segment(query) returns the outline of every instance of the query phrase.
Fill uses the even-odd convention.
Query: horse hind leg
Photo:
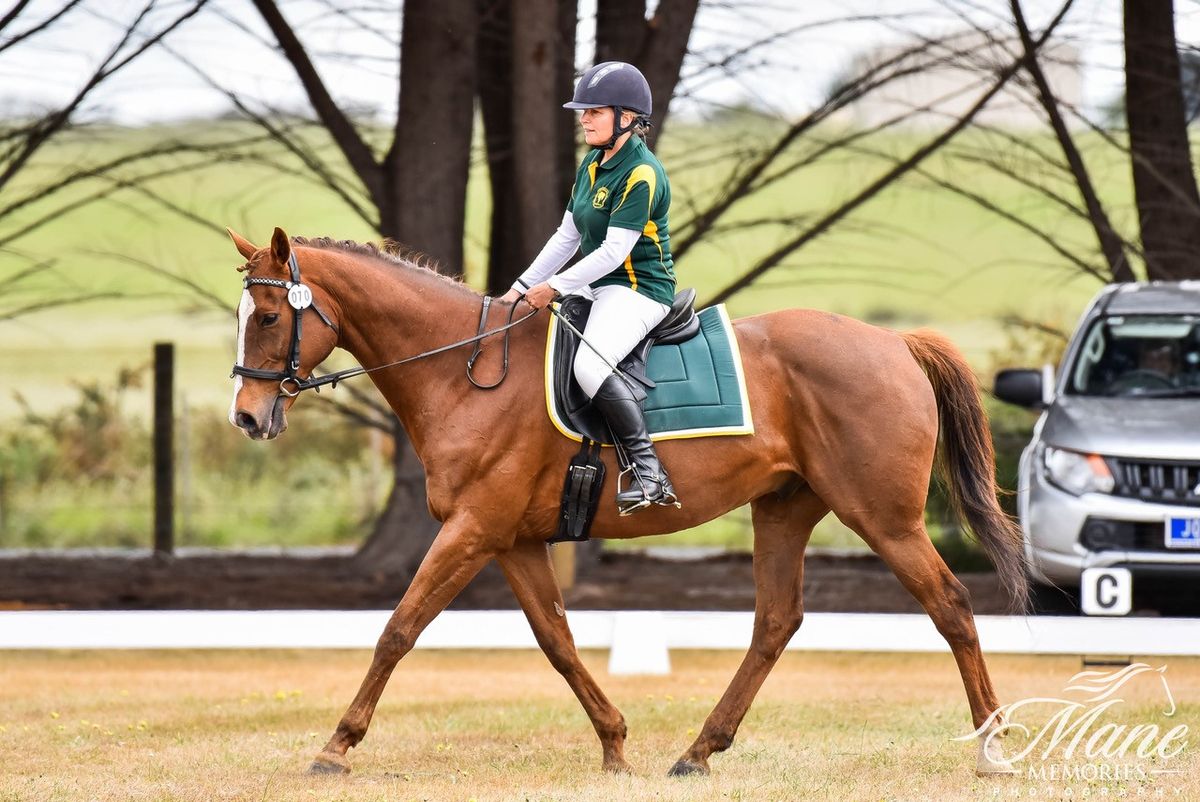
[[[881,524],[851,525],[892,570],[904,586],[921,605],[950,647],[960,672],[975,728],[982,728],[999,705],[980,647],[968,590],[952,573],[932,544],[922,520],[918,519],[896,529],[889,529]],[[1008,774],[1016,771],[1001,753],[998,742],[985,732],[980,736],[976,771],[980,774]]]
[[[804,554],[813,526],[828,513],[828,508],[810,489],[804,488],[786,500],[773,494],[752,501],[754,536],[754,576],[756,588],[756,609],[751,645],[728,688],[706,720],[696,740],[672,767],[669,774],[676,776],[709,772],[708,759],[712,754],[729,748],[742,721],[758,691],[803,619],[802,591]]]

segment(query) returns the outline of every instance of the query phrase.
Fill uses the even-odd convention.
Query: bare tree
[[[925,159],[947,144],[958,134],[970,125],[979,112],[999,93],[1022,66],[1025,57],[1017,57],[997,73],[987,89],[966,112],[960,115],[947,127],[907,157],[900,160],[850,198],[786,240],[717,292],[708,302],[713,303],[721,302],[749,286],[768,271],[779,265],[792,254],[809,243],[826,234],[853,212],[890,185],[916,169]],[[737,185],[745,187],[743,196],[726,197],[718,201],[719,209],[716,215],[702,213],[699,219],[710,225],[743,197],[754,189],[755,182],[742,179]],[[1073,0],[1067,0],[1033,45],[1035,52],[1049,39],[1071,6]],[[871,83],[860,78],[851,84],[854,93],[871,91]]]
[[[348,188],[336,170],[298,138],[282,136],[266,114],[251,110],[248,102],[231,94],[238,106],[295,154],[301,154],[346,200],[365,194],[378,233],[430,254],[441,271],[454,275],[462,274],[466,192],[469,169],[476,63],[478,20],[474,0],[408,0],[404,3],[399,58],[399,100],[390,143],[381,157],[332,94],[296,31],[273,0],[254,0],[254,5],[270,29],[279,48],[293,68],[319,120],[362,186]],[[359,395],[360,404],[350,415],[380,423],[395,437],[393,486],[384,509],[358,556],[360,564],[382,570],[411,572],[437,529],[426,509],[423,469],[394,418],[380,415],[379,404],[373,397]]]
[[[538,0],[524,3],[511,0],[479,0],[481,19],[478,90],[485,135],[485,152],[492,198],[488,251],[487,290],[495,295],[507,291],[557,224],[574,178],[576,155],[573,119],[559,107],[573,87],[577,18],[577,0]],[[517,35],[527,13],[538,17],[536,38],[530,31]],[[519,85],[517,74],[531,74],[537,78],[537,91]]]
[[[77,130],[77,116],[97,89],[197,14],[209,0],[192,0],[172,16],[166,24],[156,26],[150,22],[159,0],[148,0],[128,22],[109,20],[121,30],[118,40],[79,83],[68,101],[39,114],[0,119],[0,247],[7,247],[50,220],[109,196],[132,181],[121,172],[130,165],[190,149],[191,145],[171,143],[131,152],[101,163],[83,164],[54,179],[29,181],[16,187],[16,179],[26,173],[37,155],[49,142],[65,133]],[[0,56],[18,44],[44,34],[78,7],[78,0],[70,0],[24,28],[20,25],[29,11],[27,2],[19,2],[0,19],[0,36],[11,30],[12,34],[0,40]],[[51,204],[68,189],[89,181],[102,187],[81,198],[73,197],[28,220],[14,222],[18,213],[36,203]]]
[[[357,178],[375,210],[378,233],[424,251],[435,259],[442,271],[461,275],[465,202],[472,128],[476,22],[475,6],[468,0],[409,0],[404,5],[400,56],[399,101],[390,144],[382,156],[376,155],[366,137],[327,87],[303,42],[274,0],[254,0],[254,5],[273,34],[279,48],[293,68],[317,116]],[[430,80],[436,64],[437,80]],[[292,141],[288,148],[301,147]],[[255,114],[256,121],[267,122]]]
[[[1126,108],[1131,149],[1135,156],[1132,162],[1133,180],[1148,277],[1155,279],[1181,279],[1200,275],[1196,257],[1200,250],[1200,202],[1190,154],[1174,23],[1174,3],[1170,0],[1141,3],[1124,0],[1124,18],[1126,66]]]
[[[124,23],[120,39],[101,59],[95,68],[79,84],[67,102],[30,119],[12,118],[0,121],[0,193],[4,193],[17,176],[21,175],[41,149],[54,138],[73,127],[76,115],[98,88],[198,13],[209,0],[191,0],[165,25],[154,29],[149,23],[159,0],[148,0],[130,22]],[[28,203],[45,198],[80,180],[106,174],[130,161],[132,156],[117,163],[84,169],[51,186],[42,185],[23,191],[13,200],[11,190],[4,197],[6,201],[0,211],[0,220]],[[0,54],[16,45],[48,30],[78,6],[78,0],[70,0],[42,19],[0,41]],[[0,34],[17,25],[28,4],[20,1],[0,19]]]
[[[228,145],[226,157],[266,163],[331,190],[377,231],[439,256],[447,273],[460,271],[473,93],[480,99],[493,200],[488,284],[493,291],[505,290],[558,220],[576,164],[574,120],[558,107],[573,87],[576,0],[471,0],[470,4],[409,1],[404,7],[401,36],[387,40],[399,49],[399,113],[384,128],[365,123],[341,101],[318,65],[323,54],[304,43],[305,29],[282,12],[280,3],[257,0],[253,4],[271,32],[271,42],[289,62],[308,98],[316,121],[301,119],[223,86],[222,91],[262,133]],[[975,191],[940,179],[922,167],[926,158],[951,144],[998,92],[1038,53],[1070,6],[1069,1],[1026,51],[1000,66],[979,65],[980,84],[961,91],[979,94],[970,110],[947,121],[944,129],[911,154],[893,159],[884,172],[835,208],[817,213],[789,211],[751,218],[739,213],[746,201],[821,160],[855,152],[886,159],[867,140],[930,110],[917,107],[871,127],[842,127],[836,116],[893,82],[941,65],[976,62],[968,46],[919,36],[910,48],[835,85],[825,103],[796,121],[764,127],[761,146],[743,141],[728,144],[730,159],[720,158],[717,143],[696,157],[670,165],[673,175],[690,168],[712,171],[713,163],[734,165],[720,192],[687,210],[678,205],[671,238],[677,259],[696,245],[745,228],[780,228],[786,235],[779,248],[743,268],[745,273],[718,294],[717,301],[746,288],[816,239],[840,227],[855,229],[854,211],[885,189],[908,176],[954,193],[1025,229],[1031,224]],[[359,556],[361,566],[390,572],[412,570],[435,530],[426,513],[422,471],[392,416],[368,390],[347,385],[347,393],[332,401],[344,415],[397,437],[394,490]],[[665,0],[647,17],[645,1],[618,0],[599,6],[595,61],[616,57],[639,63],[655,91],[658,132],[679,83],[697,2]],[[755,42],[735,52],[699,61],[699,71],[734,72]],[[1072,214],[1088,215],[1091,210],[1047,186],[1036,186]],[[353,22],[362,9],[330,0],[329,11]],[[1065,264],[1091,269],[1089,260],[1063,248],[1060,255]],[[327,131],[334,156],[314,145],[313,132]],[[189,213],[166,197],[155,200],[176,214]],[[965,159],[987,157],[962,151]],[[1029,180],[1013,170],[1012,180]],[[836,128],[829,137],[820,125]]]
[[[1084,161],[1071,136],[1054,94],[1040,65],[1037,51],[1022,10],[1020,0],[1011,0],[1011,9],[1025,58],[1024,67],[1034,82],[1039,100],[1047,116],[1087,210],[1088,219],[1094,229],[1100,249],[1106,260],[1111,281],[1134,281],[1133,272],[1125,253],[1123,240],[1116,232],[1097,194]]]
[[[165,22],[153,13],[164,3],[149,0],[124,19],[102,17],[117,31],[116,42],[100,55],[94,67],[78,81],[66,102],[24,114],[14,112],[0,119],[0,253],[20,265],[0,279],[0,323],[50,309],[129,296],[123,293],[87,290],[67,280],[58,272],[59,259],[20,250],[20,240],[53,221],[129,190],[156,196],[149,184],[156,178],[199,168],[195,160],[164,164],[164,159],[203,152],[204,146],[173,141],[129,151],[103,161],[78,163],[63,171],[51,173],[39,168],[39,158],[48,145],[71,135],[77,139],[89,135],[80,122],[97,90],[195,16],[209,0],[192,0],[172,8]],[[58,24],[83,10],[82,0],[66,0],[50,10],[43,3],[35,10],[30,2],[17,2],[0,17],[0,62],[38,38],[52,34]],[[32,278],[61,278],[59,291],[33,286]]]
[[[679,79],[699,4],[698,0],[660,0],[653,14],[649,16],[647,0],[610,0],[597,4],[595,63],[616,60],[635,63],[647,78],[655,103],[649,140],[652,146],[663,129]]]

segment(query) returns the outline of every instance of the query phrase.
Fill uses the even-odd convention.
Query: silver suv
[[[1078,592],[1085,568],[1123,568],[1138,593],[1194,604],[1192,595],[1200,584],[1200,282],[1110,284],[1091,302],[1072,337],[1056,377],[1052,368],[1001,371],[996,377],[995,396],[1005,401],[1043,411],[1019,463],[1018,506],[1032,577],[1046,599],[1047,586]]]

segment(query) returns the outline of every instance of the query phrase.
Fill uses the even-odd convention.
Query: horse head
[[[291,241],[284,231],[277,227],[267,248],[258,248],[231,230],[227,230],[238,251],[246,261],[238,270],[246,274],[244,289],[238,310],[237,356],[234,395],[229,414],[229,421],[253,439],[271,440],[287,429],[286,415],[298,395],[297,381],[309,377],[315,367],[327,358],[337,344],[338,334],[335,324],[302,326],[305,316],[321,324],[316,315],[307,315],[310,309],[330,308],[321,289],[310,284],[300,284]],[[329,322],[323,311],[319,317]]]

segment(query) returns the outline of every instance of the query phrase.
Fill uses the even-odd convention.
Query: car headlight
[[[1103,458],[1095,454],[1085,454],[1063,449],[1046,447],[1043,456],[1046,476],[1051,482],[1067,492],[1077,495],[1089,492],[1111,493],[1115,485],[1113,477]]]

